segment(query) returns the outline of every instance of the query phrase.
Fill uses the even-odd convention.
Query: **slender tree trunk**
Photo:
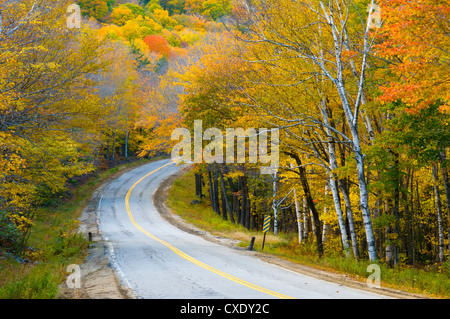
[[[116,137],[117,129],[115,129],[114,132],[113,138],[112,153],[112,161],[114,161],[115,157],[115,147]]]
[[[305,168],[302,166],[302,162],[298,156],[294,155],[293,157],[296,161],[298,168],[300,176],[301,181],[307,202],[307,203],[312,214],[313,221],[314,225],[314,232],[316,240],[317,249],[319,258],[323,257],[322,228],[318,213],[314,204],[312,196],[310,190],[308,182]]]
[[[342,211],[338,185],[337,178],[333,172],[337,167],[337,163],[335,145],[335,141],[333,137],[332,138],[332,133],[329,127],[331,124],[329,118],[330,116],[325,97],[321,102],[321,108],[322,118],[326,127],[326,132],[329,138],[328,145],[328,150],[329,166],[330,170],[329,175],[329,186],[332,192],[333,200],[335,209],[337,216],[340,229],[341,233],[341,240],[346,256],[348,256],[349,249],[348,236],[346,229]],[[325,224],[324,227],[325,230]]]
[[[398,153],[395,153],[396,180],[396,184],[394,195],[395,195],[394,200],[394,206],[395,228],[396,239],[395,244],[395,253],[394,257],[395,257],[394,263],[396,266],[399,262],[399,257],[400,243],[401,239],[400,235],[400,190],[401,178],[400,174],[399,165]]]
[[[409,264],[411,264],[412,256],[412,245],[413,245],[411,237],[411,223],[412,215],[411,213],[412,209],[410,201],[409,202],[407,191],[410,187],[410,183],[412,183],[413,173],[412,169],[408,169],[407,179],[406,180],[406,185],[402,189],[402,200],[405,204],[405,219],[406,223],[405,228],[405,246],[406,246],[404,250],[406,251]]]
[[[360,257],[359,252],[359,248],[354,221],[353,212],[351,207],[351,203],[349,194],[348,187],[347,188],[348,183],[341,180],[340,182],[339,180],[339,186],[344,199],[346,215],[348,221],[349,229],[352,244],[353,256],[357,259],[361,258]]]
[[[276,204],[277,183],[277,172],[275,171],[273,178],[272,203],[272,207],[274,214],[274,234],[277,235],[278,233],[278,219],[277,212],[278,208]]]
[[[345,226],[345,223],[341,207],[341,201],[338,188],[338,184],[336,178],[336,176],[332,176],[335,174],[330,174],[329,182],[330,188],[332,192],[334,204],[338,219],[339,226],[341,234],[341,240],[343,247],[346,256],[349,256],[349,246],[347,230]]]
[[[110,141],[108,137],[107,144],[107,150],[106,159],[108,163],[110,159],[109,152],[110,154]]]
[[[246,176],[242,176],[241,180],[242,182],[242,195],[241,216],[241,223],[245,228],[249,229],[249,214],[250,206],[248,193],[247,178]]]
[[[306,240],[308,240],[309,228],[308,216],[307,203],[306,197],[303,197],[303,229],[304,233],[303,234],[303,238]]]
[[[221,181],[222,194],[223,200],[225,204],[223,207],[225,208],[224,217],[225,219],[226,217],[226,213],[228,210],[228,214],[231,222],[234,223],[235,223],[234,217],[233,215],[232,208],[229,201],[226,191],[225,181],[224,180],[223,174],[219,169],[219,173]]]
[[[238,185],[240,196],[240,205],[236,208],[238,208],[237,215],[237,222],[242,225],[243,223],[242,215],[244,202],[243,193],[243,187],[242,176],[239,176],[238,179]]]
[[[414,178],[413,180],[414,175],[412,173],[411,180],[410,192],[411,196],[411,243],[412,263],[412,265],[415,265],[415,244],[416,246],[415,239],[415,212],[414,195]]]
[[[254,230],[255,228],[255,219],[256,209],[256,205],[254,202],[252,205],[252,209],[250,211],[250,230]]]
[[[209,192],[211,204],[214,210],[214,202],[213,189],[212,174],[210,169],[208,166],[208,172],[209,188]]]
[[[416,205],[417,207],[416,212],[419,217],[422,211],[420,201],[419,182],[417,178],[416,181]],[[416,236],[413,240],[415,244],[417,241],[419,252],[421,248],[421,229],[419,221],[417,224],[418,231],[417,238]],[[413,260],[414,265],[416,264],[416,260],[414,256],[414,262]],[[418,238],[417,239],[417,240],[414,239]],[[416,256],[416,254],[413,255]]]
[[[248,188],[247,191],[247,198],[246,207],[245,222],[245,226],[249,231],[250,229],[251,211],[251,202],[248,196]]]
[[[213,175],[213,180],[214,190],[213,194],[214,200],[214,204],[215,210],[219,216],[221,214],[220,210],[219,195],[218,176],[217,170],[214,170]]]
[[[434,184],[434,189],[436,201],[437,218],[438,234],[438,254],[439,262],[443,262],[444,260],[444,229],[442,213],[442,207],[440,194],[437,164],[432,165],[432,172]]]
[[[129,133],[128,130],[128,126],[126,126],[125,137],[124,154],[125,159],[128,159],[128,137]]]
[[[391,172],[391,176],[393,176],[393,182],[395,186],[394,191],[394,203],[392,207],[392,215],[394,216],[395,220],[394,226],[389,225],[386,230],[386,234],[389,239],[389,245],[386,246],[386,256],[388,263],[391,267],[398,265],[398,253],[399,247],[398,243],[399,239],[399,199],[400,193],[399,189],[400,185],[400,173],[399,168],[398,153],[390,151],[394,157],[394,164],[393,168]],[[387,204],[387,209],[390,209],[390,205]],[[391,201],[388,202],[391,203]]]
[[[240,224],[241,224],[245,227],[247,227],[246,222],[247,218],[248,200],[248,196],[247,177],[245,176],[240,176],[241,184],[241,205]]]
[[[381,216],[381,212],[380,214],[381,209],[382,201],[380,197],[380,191],[377,191],[377,198],[375,202],[374,211],[374,218],[377,218]],[[382,229],[380,228],[378,228],[377,233],[378,237],[378,241],[379,253],[380,258],[382,258],[383,248],[383,246],[382,241],[383,243]]]
[[[232,194],[233,200],[232,206],[232,210],[233,218],[235,215],[233,214],[236,214],[236,219],[237,217],[237,213],[239,206],[238,196],[236,193],[235,187],[233,181],[234,180],[230,177],[227,177],[227,181],[229,185]],[[225,164],[225,172],[227,172],[227,168]]]
[[[237,223],[239,223],[240,213],[240,206],[239,195],[238,195],[234,193],[233,196],[234,199],[233,204],[233,213],[237,215],[236,216]]]
[[[223,220],[228,220],[227,215],[227,210],[225,197],[223,193],[223,188],[221,187],[222,188],[221,197],[222,210],[222,214]]]
[[[358,239],[356,234],[356,230],[354,220],[353,211],[351,206],[351,202],[349,194],[349,182],[347,177],[342,179],[338,179],[339,184],[339,188],[341,191],[344,201],[345,205],[346,219],[346,225],[348,225],[348,232],[346,232],[350,234],[352,245],[353,254],[356,259],[360,258]],[[346,165],[346,155],[345,148],[339,144],[340,159],[342,167]],[[343,134],[346,134],[346,126],[344,121],[342,125],[342,130]]]
[[[216,173],[215,169],[213,172],[211,171],[212,167],[210,167],[208,171],[209,180],[210,184],[210,193],[211,205],[215,213],[216,212],[219,216],[220,214],[220,210],[218,194],[217,171]]]
[[[360,204],[366,236],[367,246],[370,261],[376,261],[377,259],[375,240],[369,208],[368,202],[369,198],[365,179],[364,162],[364,156],[361,152],[358,139],[358,143],[355,152],[354,151],[357,170],[358,181],[360,192]]]
[[[301,243],[303,238],[303,233],[302,220],[300,208],[300,205],[297,196],[295,188],[294,190],[294,197],[295,207],[296,217],[298,229],[298,242]]]
[[[204,194],[203,196],[202,183],[202,174],[200,173],[195,173],[195,180],[196,196],[199,196],[200,200],[203,199]]]
[[[443,149],[440,155],[441,165],[442,174],[444,183],[446,198],[447,217],[448,223],[447,222],[448,230],[447,228],[448,236],[449,261],[450,259],[450,183],[447,164],[446,160],[447,158],[445,149]],[[449,262],[449,268],[450,266],[450,260]]]

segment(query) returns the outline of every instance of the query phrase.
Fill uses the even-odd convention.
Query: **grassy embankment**
[[[58,297],[59,287],[68,276],[66,269],[69,264],[81,264],[85,258],[89,242],[78,231],[79,224],[78,220],[92,193],[96,188],[109,179],[119,175],[129,169],[150,162],[150,160],[139,160],[99,172],[81,182],[74,182],[66,192],[50,199],[47,206],[38,208],[33,221],[34,225],[27,245],[33,247],[35,251],[29,251],[22,257],[30,262],[22,262],[10,254],[0,255],[0,299],[11,298],[17,299],[21,298],[32,299],[50,299]]]
[[[176,180],[170,191],[168,204],[172,211],[187,221],[215,235],[232,238],[240,240],[243,247],[248,247],[252,236],[255,237],[255,250],[261,251],[263,232],[250,231],[240,225],[233,224],[215,213],[207,202],[200,204],[191,205],[191,201],[196,198],[193,187],[194,183],[194,177],[192,173],[187,173]],[[315,252],[314,243],[306,243],[298,244],[296,234],[281,234],[277,236],[269,232],[266,238],[264,253],[278,256],[300,264],[336,273],[343,273],[356,280],[365,282],[370,273],[367,272],[367,266],[371,263],[367,260],[357,261],[351,258],[346,258],[332,246],[325,245],[325,257],[319,260]],[[450,298],[450,276],[447,263],[439,266],[415,268],[406,265],[402,265],[392,269],[383,263],[379,263],[381,270],[381,286],[402,290],[413,293],[424,294],[433,298]]]

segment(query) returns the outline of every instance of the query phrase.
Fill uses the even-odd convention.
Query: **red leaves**
[[[155,35],[148,35],[143,40],[149,49],[151,51],[168,58],[171,54],[171,49],[168,43],[164,37]]]

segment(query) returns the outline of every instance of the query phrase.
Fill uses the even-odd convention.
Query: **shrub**
[[[13,218],[5,211],[0,211],[0,245],[3,249],[8,250],[12,252],[16,252],[19,248],[21,242],[22,234],[14,222]]]

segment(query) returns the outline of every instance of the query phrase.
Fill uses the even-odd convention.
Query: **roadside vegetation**
[[[174,183],[169,193],[168,204],[172,211],[188,222],[214,235],[240,240],[240,246],[247,248],[250,244],[251,238],[255,237],[254,250],[286,259],[290,261],[318,269],[336,273],[346,274],[352,279],[365,282],[370,273],[367,272],[367,266],[373,263],[367,259],[357,260],[345,257],[341,250],[337,250],[331,245],[325,244],[325,250],[324,257],[318,258],[313,240],[305,240],[299,244],[296,232],[273,234],[273,224],[266,238],[263,252],[262,247],[263,233],[259,230],[249,230],[243,226],[224,219],[211,208],[210,200],[205,196],[200,202],[192,187],[195,181],[195,174],[191,171],[178,178]],[[426,265],[413,267],[405,263],[394,268],[382,261],[377,262],[381,269],[381,286],[385,287],[423,295],[433,298],[450,298],[450,277],[448,273],[446,264]]]
[[[0,299],[49,299],[58,298],[59,286],[63,284],[69,274],[66,270],[69,264],[82,264],[87,255],[87,249],[90,243],[79,231],[79,218],[95,189],[108,180],[121,174],[127,170],[149,162],[149,159],[139,159],[105,170],[101,170],[79,179],[70,181],[67,190],[50,198],[46,205],[37,208],[32,230],[29,235],[26,247],[20,250],[2,251],[0,255]],[[151,160],[162,159],[160,157]]]

